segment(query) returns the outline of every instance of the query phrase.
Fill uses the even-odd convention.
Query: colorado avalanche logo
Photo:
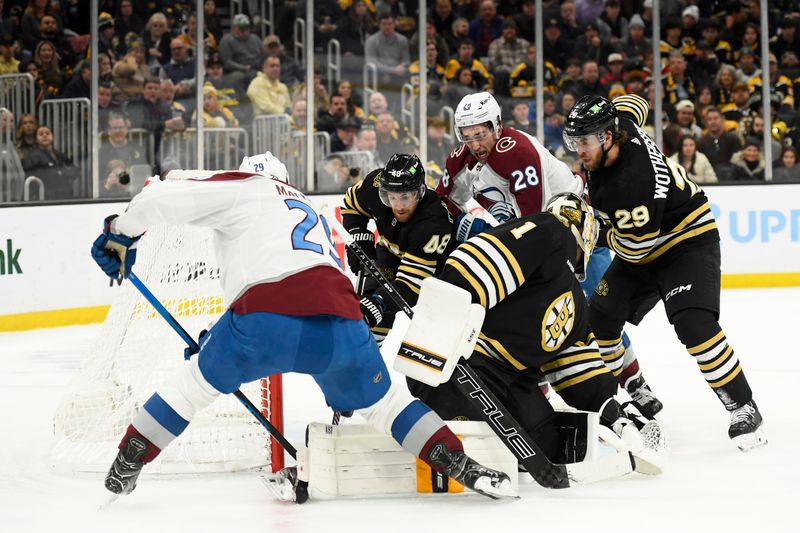
[[[482,198],[478,201],[498,222],[502,223],[516,218],[515,210],[512,204],[508,202],[506,197],[501,190],[495,187],[488,187],[475,191],[474,196]]]
[[[495,147],[497,152],[502,153],[510,151],[516,144],[516,141],[510,137],[503,137],[499,139]]]

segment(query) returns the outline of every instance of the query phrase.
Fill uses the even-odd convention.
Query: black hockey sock
[[[744,405],[752,399],[752,393],[740,363],[713,313],[707,310],[694,308],[678,312],[672,318],[673,325],[679,338],[689,352],[695,359],[706,381],[729,411]]]

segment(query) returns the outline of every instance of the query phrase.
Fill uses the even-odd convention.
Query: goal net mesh
[[[134,416],[159,385],[181,365],[188,364],[183,357],[186,344],[129,281],[113,289],[119,293],[82,368],[70,382],[54,417],[54,441],[51,454],[52,466],[58,470],[76,472],[106,472],[113,461],[120,440]],[[218,268],[210,230],[186,226],[157,226],[148,231],[139,241],[135,273],[195,340],[201,330],[209,327],[224,309]],[[198,414],[185,431],[146,468],[148,473],[189,473],[234,471],[271,465],[271,440],[267,432],[233,395],[221,395],[213,404]],[[270,379],[241,386],[241,391],[270,419],[275,409],[280,409],[280,397],[271,393]]]

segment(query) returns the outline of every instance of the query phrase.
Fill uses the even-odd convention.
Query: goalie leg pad
[[[485,310],[482,306],[471,303],[471,296],[467,291],[435,278],[428,278],[423,281],[418,302],[414,309],[414,316],[398,351],[394,364],[394,369],[416,380],[432,386],[436,386],[449,380],[461,357],[469,358],[478,339],[478,335],[485,316]]]
[[[309,490],[311,498],[326,499],[338,497],[374,497],[390,495],[415,495],[419,493],[441,492],[462,493],[464,488],[452,480],[437,486],[430,469],[402,448],[391,438],[379,432],[373,426],[348,424],[341,426],[313,423],[308,429]],[[447,425],[462,441],[469,456],[485,466],[502,471],[509,474],[514,492],[518,489],[517,460],[484,422],[451,422]]]

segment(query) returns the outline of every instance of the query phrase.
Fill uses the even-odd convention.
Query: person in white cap
[[[698,27],[698,23],[700,18],[699,9],[696,5],[690,5],[684,9],[682,13],[683,35],[685,37],[692,37],[696,42],[700,37],[700,32]]]

